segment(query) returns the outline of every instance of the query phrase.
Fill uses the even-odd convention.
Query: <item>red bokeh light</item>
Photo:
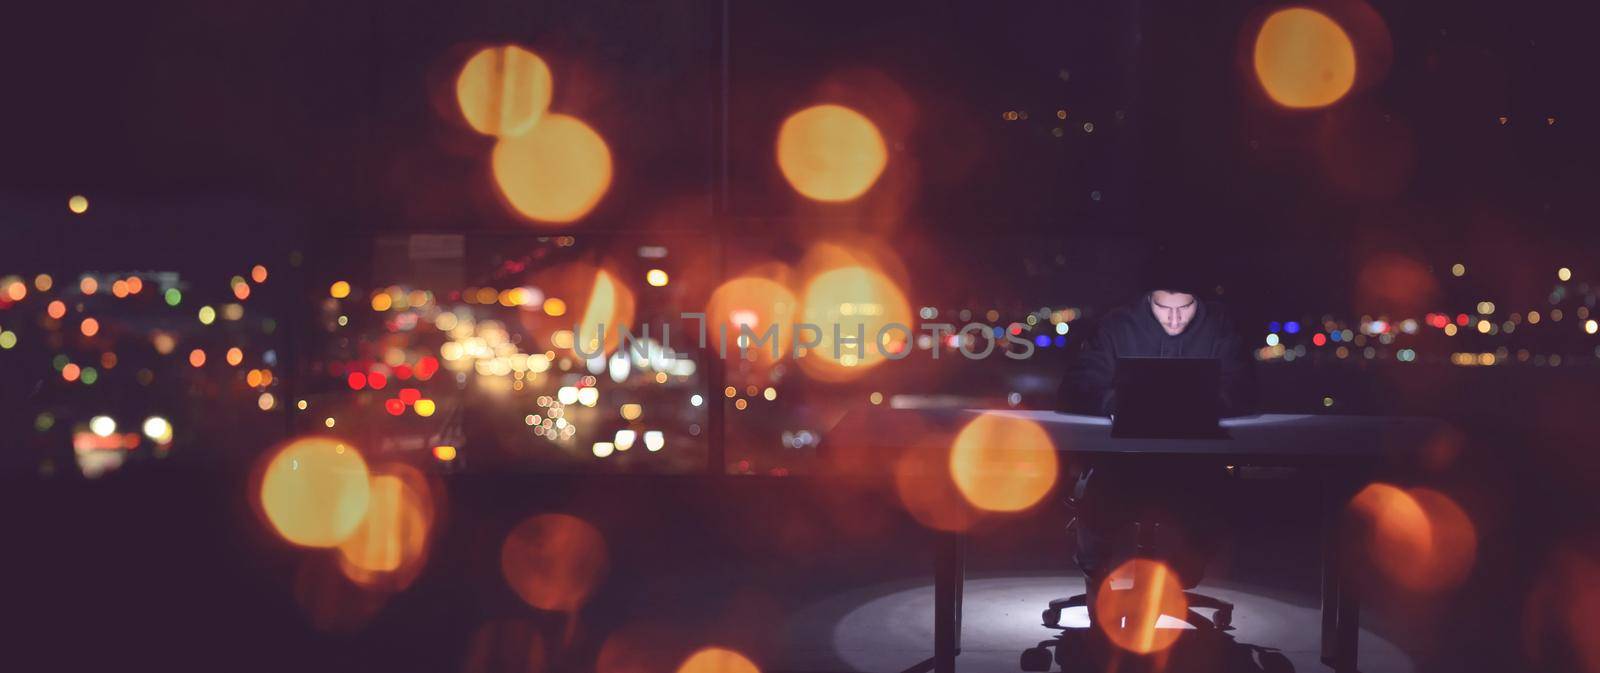
[[[425,356],[420,359],[415,368],[415,374],[418,379],[426,381],[430,379],[437,372],[439,365],[438,360],[431,356]]]

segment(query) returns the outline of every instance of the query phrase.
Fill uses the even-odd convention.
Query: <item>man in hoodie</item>
[[[1252,356],[1219,302],[1204,300],[1194,275],[1169,271],[1148,281],[1149,290],[1133,303],[1111,311],[1101,321],[1070,366],[1060,388],[1060,407],[1063,411],[1102,416],[1114,415],[1118,407],[1113,383],[1119,356],[1206,358],[1220,359],[1221,383],[1218,395],[1224,417],[1256,413],[1257,391]],[[1196,586],[1213,548],[1219,515],[1212,510],[1222,496],[1226,469],[1196,469],[1192,466],[1147,466],[1139,468],[1103,464],[1080,471],[1068,500],[1077,515],[1072,525],[1078,538],[1075,560],[1084,573],[1093,598],[1100,583],[1129,553],[1134,522],[1158,520],[1178,538],[1173,567],[1185,588]]]
[[[1135,304],[1114,309],[1101,321],[1097,331],[1086,341],[1064,380],[1061,390],[1064,410],[1093,415],[1108,416],[1116,413],[1115,381],[1117,357],[1215,358],[1220,360],[1221,384],[1219,395],[1223,416],[1248,415],[1254,411],[1256,390],[1252,359],[1235,327],[1218,302],[1202,300],[1186,285],[1168,282],[1166,287],[1149,291]]]

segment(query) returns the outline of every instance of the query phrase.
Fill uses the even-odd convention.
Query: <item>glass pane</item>
[[[322,334],[322,357],[311,365],[312,393],[297,425],[305,430],[331,428],[342,436],[355,437],[376,454],[431,454],[452,469],[482,470],[699,472],[707,467],[706,407],[692,403],[706,394],[705,371],[679,318],[695,289],[689,246],[659,237],[632,235],[605,236],[419,235],[380,237],[374,244],[370,284],[333,279],[319,301],[317,325]]]

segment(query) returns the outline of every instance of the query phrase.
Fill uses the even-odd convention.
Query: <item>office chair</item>
[[[1198,582],[1197,576],[1193,585],[1185,586],[1183,594],[1187,607],[1184,615],[1166,615],[1183,621],[1199,630],[1221,632],[1230,631],[1234,605],[1229,602],[1191,590]],[[1145,513],[1126,522],[1133,528],[1134,546],[1132,558],[1165,560],[1166,555],[1157,543],[1162,523],[1158,515]],[[1070,607],[1085,607],[1090,615],[1090,631],[1097,624],[1092,603],[1099,587],[1090,586],[1085,593],[1052,600],[1042,614],[1041,619],[1044,626],[1063,630],[1063,637],[1069,629],[1060,625],[1062,611]],[[1056,644],[1058,648],[1054,658],[1066,671],[1071,663],[1059,646],[1064,639],[1056,641],[1046,641],[1023,652],[1020,665],[1024,671],[1049,671],[1052,660],[1049,645]],[[1081,476],[1073,495],[1066,498],[1066,505],[1075,512],[1082,507],[1082,499],[1088,475]],[[1195,610],[1204,609],[1212,611],[1209,620]],[[1069,532],[1079,523],[1076,517],[1068,525]],[[1103,590],[1127,591],[1132,589],[1108,589]]]
[[[1186,589],[1183,594],[1186,603],[1190,609],[1188,615],[1167,615],[1181,619],[1198,628],[1214,628],[1227,631],[1231,626],[1233,603]],[[1084,593],[1052,600],[1042,614],[1042,624],[1047,627],[1060,628],[1061,613],[1067,608],[1078,607],[1088,607],[1092,624],[1095,619],[1089,601],[1091,590]],[[1160,559],[1162,555],[1154,543],[1155,536],[1159,533],[1160,521],[1136,521],[1132,523],[1135,530],[1136,543],[1134,558]],[[1213,611],[1209,620],[1194,612],[1194,607]],[[1125,589],[1112,589],[1119,592]]]

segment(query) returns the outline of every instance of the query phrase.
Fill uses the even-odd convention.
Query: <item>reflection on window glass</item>
[[[410,453],[443,463],[445,469],[479,470],[696,472],[706,470],[708,451],[705,406],[705,372],[679,315],[699,309],[678,304],[692,289],[692,275],[675,268],[671,245],[573,237],[414,235],[377,241],[372,284],[333,278],[321,296],[317,319],[326,355],[310,365],[314,391],[297,411],[301,428],[329,430],[363,443],[369,451]]]

